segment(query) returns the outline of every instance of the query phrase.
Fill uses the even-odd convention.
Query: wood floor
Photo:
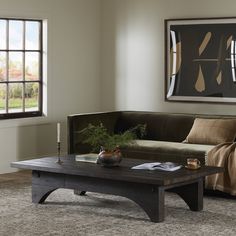
[[[19,171],[11,173],[4,174],[0,174],[0,182],[11,181],[11,180],[22,179],[27,180],[27,178],[30,182],[31,178],[31,171],[27,170],[22,170],[24,171]]]

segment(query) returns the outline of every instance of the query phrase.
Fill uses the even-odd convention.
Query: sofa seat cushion
[[[135,143],[123,148],[122,149],[122,153],[124,157],[143,159],[151,160],[164,161],[170,161],[179,163],[186,164],[186,158],[198,158],[203,165],[205,163],[205,159],[206,153],[214,147],[213,145],[190,144],[188,143],[169,142],[163,141],[140,140],[135,140]]]

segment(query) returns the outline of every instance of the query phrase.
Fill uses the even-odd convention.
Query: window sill
[[[39,116],[35,117],[22,118],[10,119],[4,119],[0,120],[0,129],[7,128],[12,128],[16,127],[27,126],[40,125],[49,123],[49,118],[46,116]]]

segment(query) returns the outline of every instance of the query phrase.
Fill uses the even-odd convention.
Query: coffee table
[[[192,211],[199,211],[203,209],[203,185],[205,176],[217,173],[222,172],[224,168],[216,167],[204,166],[197,170],[188,170],[184,168],[173,172],[168,172],[157,170],[153,171],[145,170],[132,170],[131,167],[148,161],[144,160],[130,159],[123,159],[119,167],[108,168],[95,164],[75,161],[75,155],[69,155],[61,158],[63,162],[61,165],[56,163],[57,157],[48,157],[37,159],[14,162],[10,166],[22,169],[28,169],[32,170],[32,203],[43,203],[51,192],[59,188],[77,189],[84,191],[95,192],[122,196],[130,199],[137,203],[146,213],[152,222],[160,222],[164,220],[164,201],[165,191],[169,190],[178,194],[187,204]]]

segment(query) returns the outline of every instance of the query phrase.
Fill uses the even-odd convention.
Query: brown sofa
[[[198,117],[203,118],[236,118],[231,116],[218,116],[208,115],[186,114],[161,113],[157,112],[126,111],[118,111],[114,112],[107,112],[83,114],[76,114],[68,116],[68,153],[71,154],[88,153],[91,149],[89,146],[82,143],[82,138],[79,134],[78,131],[86,127],[89,123],[98,124],[102,122],[107,129],[111,132],[117,133],[122,132],[138,124],[147,124],[147,135],[141,140],[137,140],[137,145],[130,145],[122,150],[124,157],[136,158],[160,161],[171,161],[185,164],[188,157],[197,157],[203,165],[205,161],[206,152],[213,148],[215,146],[213,145],[191,144],[183,143],[193,125],[194,119]]]

